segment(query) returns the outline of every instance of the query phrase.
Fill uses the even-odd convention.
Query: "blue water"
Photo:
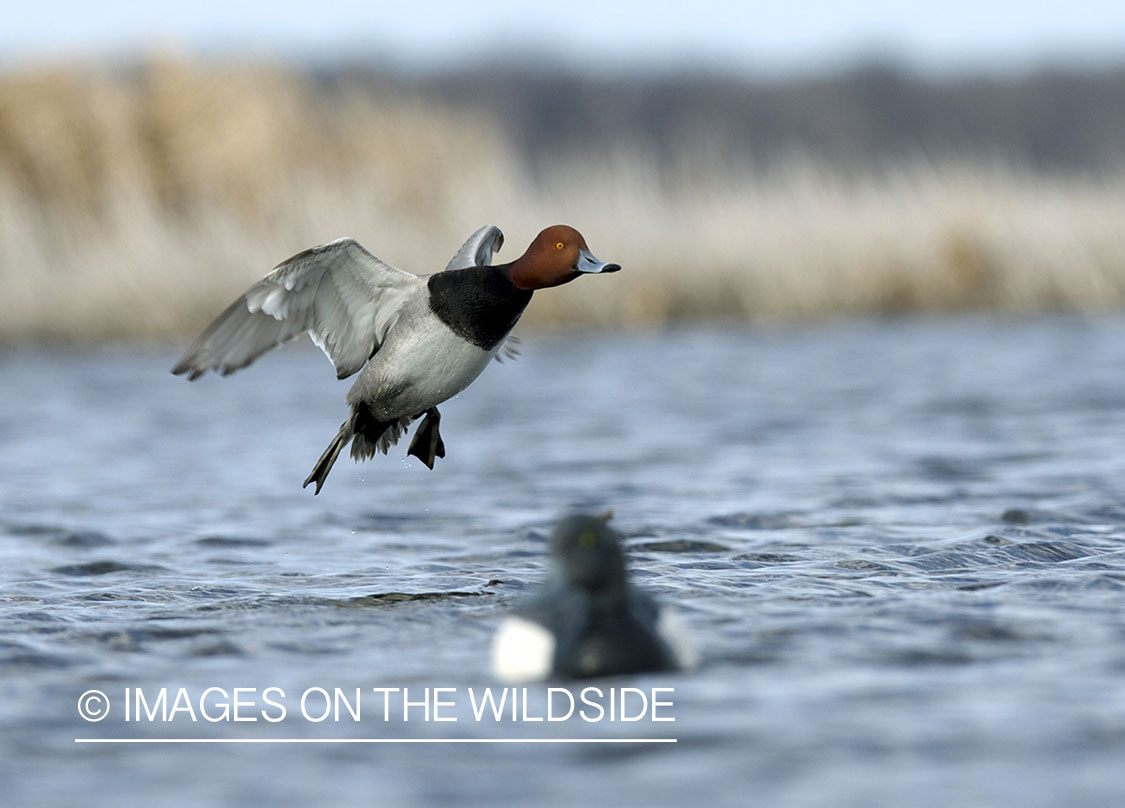
[[[73,351],[17,348],[0,353],[0,548],[0,777],[5,805],[391,804],[570,805],[1107,805],[1125,803],[1125,318],[860,322],[775,331],[709,327],[650,334],[525,337],[520,361],[494,366],[441,412],[447,455],[432,473],[399,448],[364,465],[341,459],[318,497],[299,486],[345,416],[343,384],[316,349],[290,345],[229,378],[186,382],[167,373],[180,348]],[[627,536],[633,577],[685,618],[702,659],[696,670],[588,683],[608,691],[629,687],[670,701],[665,722],[475,720],[468,694],[502,686],[489,672],[488,643],[497,622],[544,576],[546,539],[556,518],[574,509],[615,511],[614,524]],[[676,743],[339,744],[87,744],[74,739],[612,739],[674,738]],[[362,719],[311,721],[299,713],[299,696],[317,687],[362,693]],[[125,720],[126,690],[188,701],[170,720]],[[441,723],[391,698],[390,721],[374,688],[406,688],[412,700],[446,687]],[[240,687],[248,721],[207,721],[197,713],[209,687],[211,715]],[[108,718],[90,723],[78,716],[79,697],[94,688],[109,696]],[[284,692],[285,718],[271,723],[262,691]],[[547,682],[528,689],[531,718],[547,707]]]

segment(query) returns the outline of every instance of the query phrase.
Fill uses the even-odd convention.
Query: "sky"
[[[106,54],[130,56],[164,49],[302,61],[361,57],[411,67],[430,68],[482,57],[529,57],[543,52],[565,63],[593,70],[627,67],[650,68],[692,66],[771,74],[813,71],[873,56],[898,60],[925,71],[1023,70],[1046,62],[1091,64],[1125,61],[1125,2],[1118,0],[1039,1],[1035,0],[918,0],[807,0],[662,2],[658,0],[567,0],[555,4],[518,0],[396,0],[321,0],[315,3],[263,0],[223,3],[206,0],[135,0],[92,2],[45,0],[30,3],[2,0],[11,7],[0,15],[0,66]]]

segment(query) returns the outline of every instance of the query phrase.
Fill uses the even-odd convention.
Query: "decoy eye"
[[[564,245],[565,246],[563,242],[559,241],[560,242],[557,242],[555,246],[556,250],[560,250],[564,249]]]

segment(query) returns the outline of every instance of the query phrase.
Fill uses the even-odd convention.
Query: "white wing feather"
[[[252,287],[206,328],[172,371],[176,374],[189,373],[192,380],[209,370],[227,374],[250,364],[262,353],[306,331],[335,365],[339,379],[357,372],[381,344],[409,297],[425,289],[423,279],[383,262],[350,238],[344,238],[299,253],[282,263]]]

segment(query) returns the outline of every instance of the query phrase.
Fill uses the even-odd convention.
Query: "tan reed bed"
[[[720,166],[703,150],[687,144],[675,164],[657,161],[623,143],[563,161],[533,180],[493,122],[391,93],[345,88],[327,94],[300,73],[262,66],[202,66],[167,59],[126,70],[78,64],[0,75],[0,340],[173,339],[191,335],[243,288],[293,252],[344,235],[354,235],[383,259],[416,272],[439,270],[464,237],[482,223],[499,223],[509,239],[498,260],[511,260],[544,225],[563,221],[581,228],[597,256],[624,264],[625,272],[599,283],[576,284],[535,302],[524,321],[530,327],[650,327],[688,318],[726,318],[770,322],[901,312],[1107,310],[1125,304],[1125,176],[1044,176],[998,162],[914,161],[862,174],[800,156],[758,168]]]

